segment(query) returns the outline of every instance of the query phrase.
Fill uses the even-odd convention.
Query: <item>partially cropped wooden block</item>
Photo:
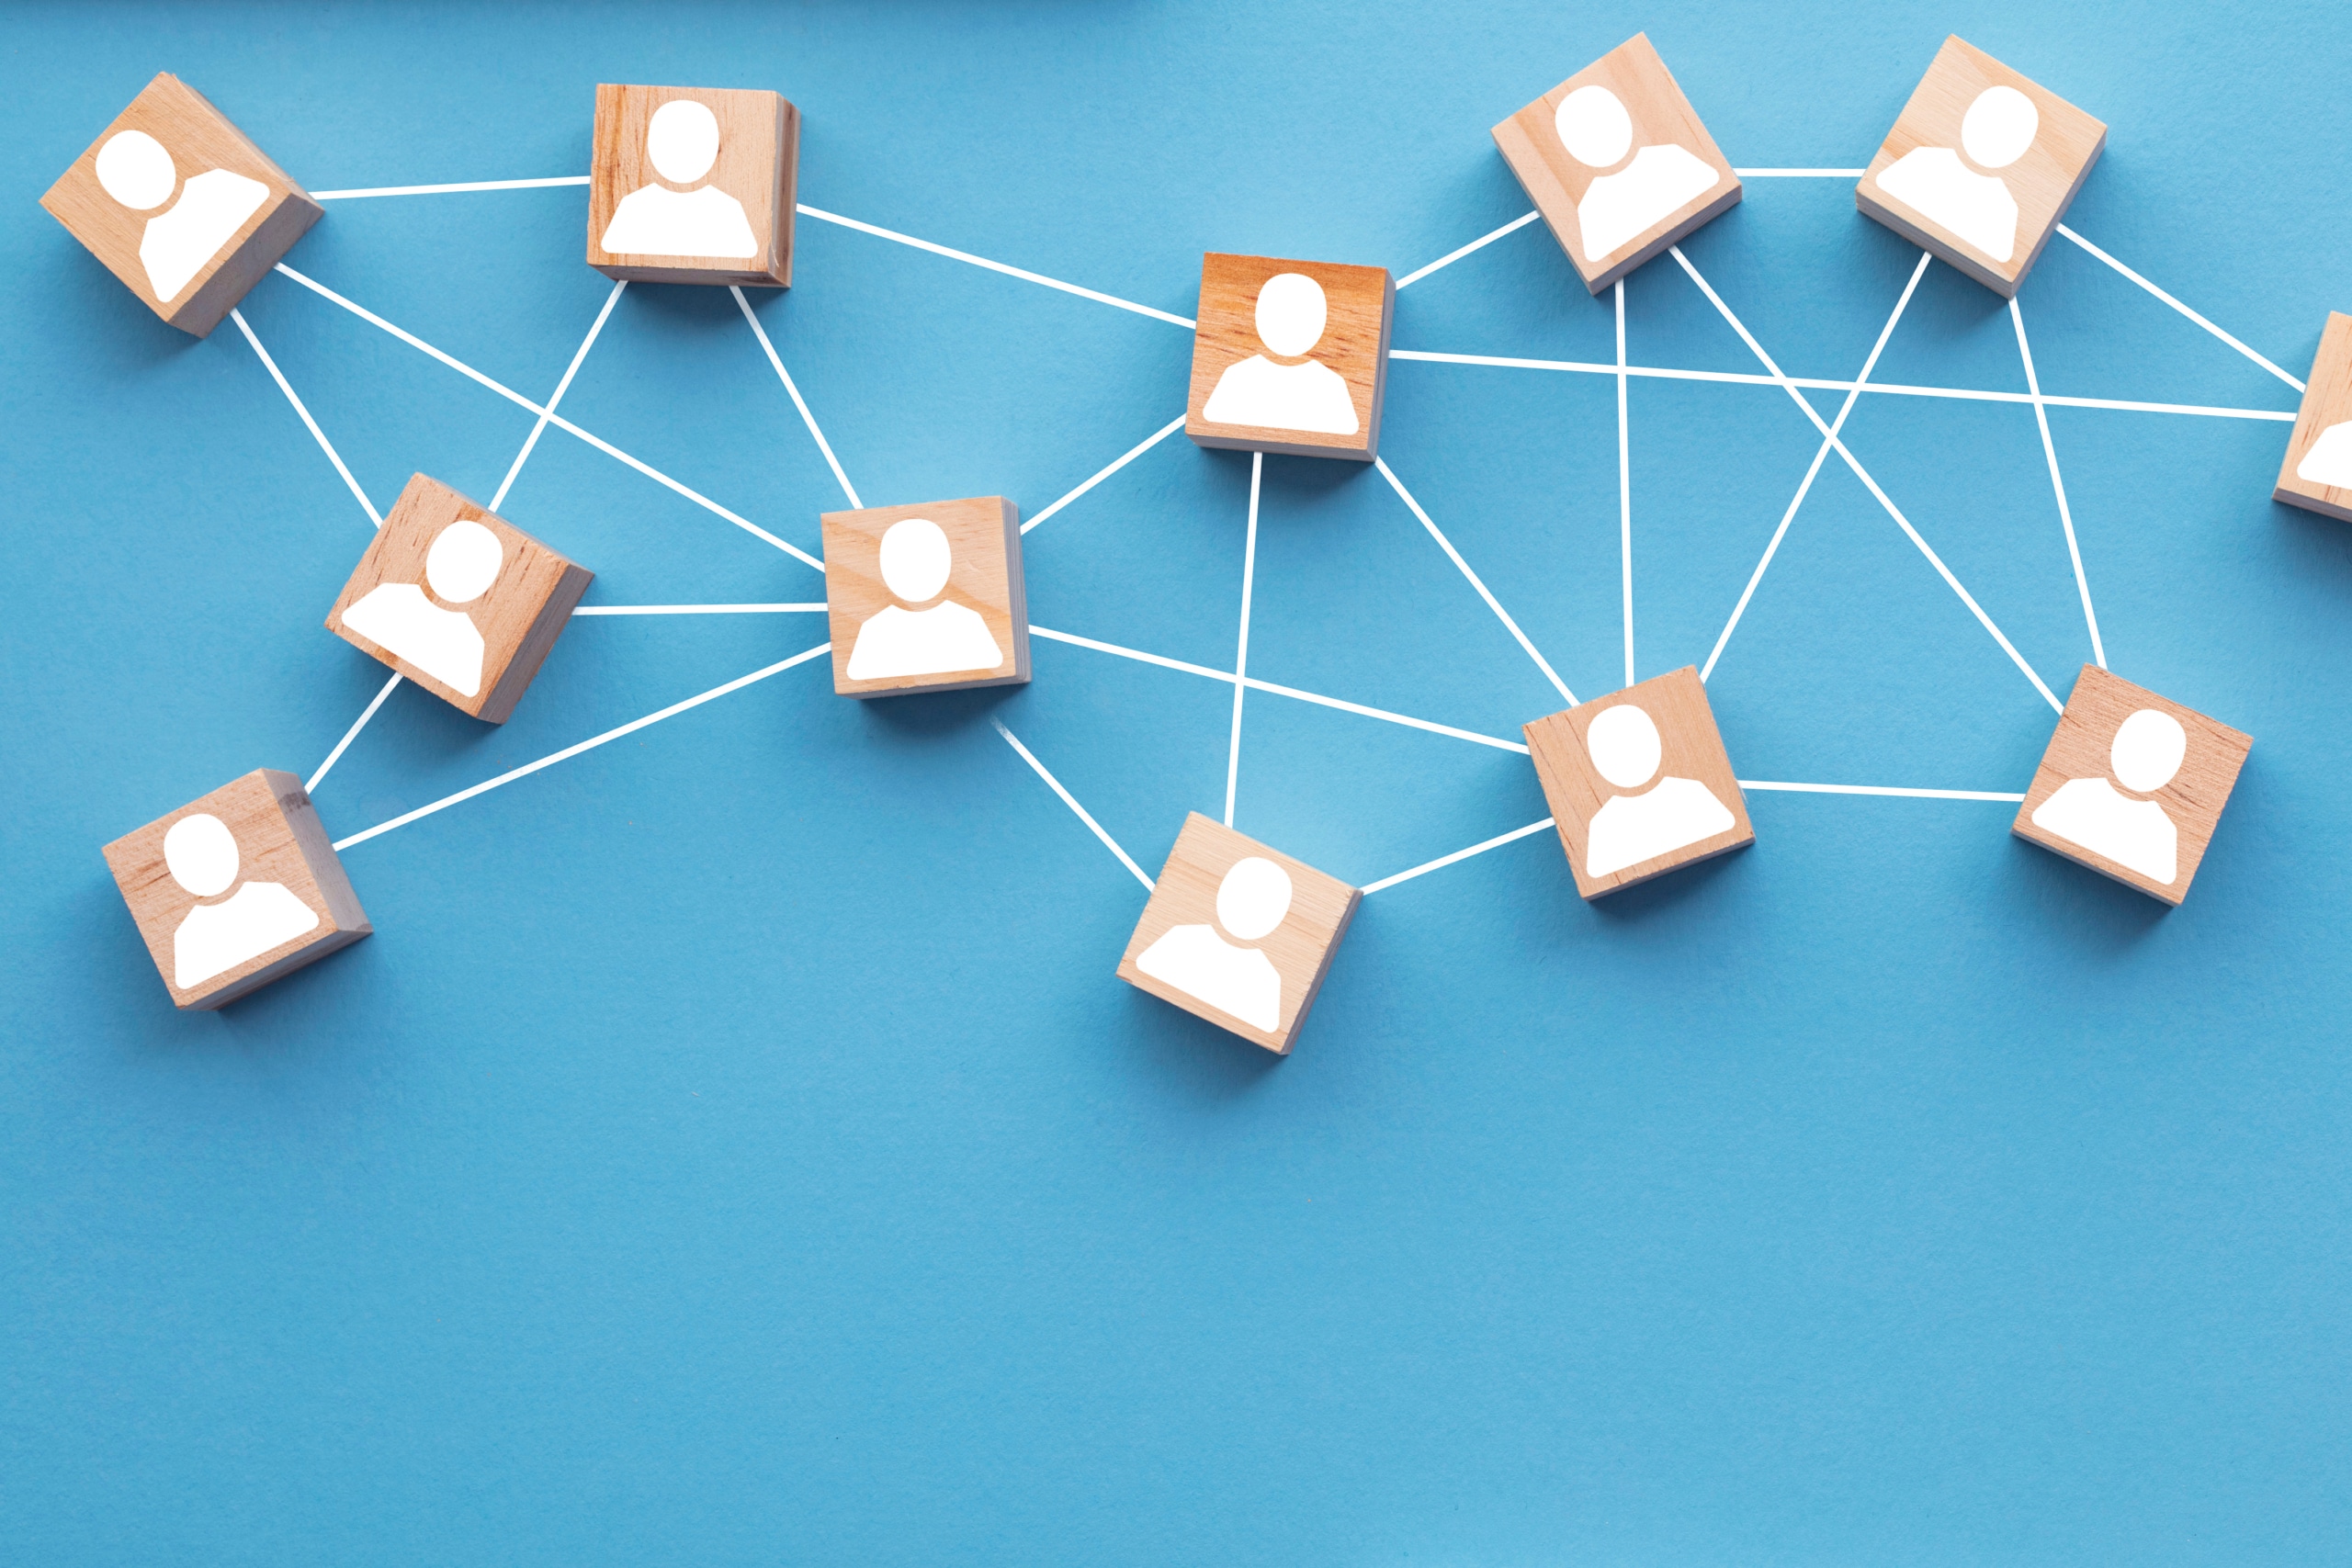
[[[1385,268],[1210,253],[1204,258],[1185,432],[1200,446],[1372,461],[1376,455],[1394,309],[1394,285]]]
[[[1116,971],[1118,977],[1268,1050],[1285,1055],[1292,1049],[1361,897],[1359,890],[1195,812],[1189,814]]]
[[[256,770],[106,846],[103,853],[176,1007],[211,1010],[365,936],[372,931],[300,779],[277,770]]]
[[[160,73],[42,197],[40,204],[164,321],[199,337],[207,335],[323,212],[322,207],[202,96],[169,73]]]
[[[2274,500],[2345,521],[2352,521],[2352,316],[2331,311],[2306,383],[2306,389],[2274,492]]]
[[[1955,36],[1948,38],[1856,188],[1858,209],[2004,297],[2013,298],[2104,148],[2106,125]]]
[[[1522,729],[1579,893],[1589,900],[1751,843],[1756,836],[1696,669],[1687,667],[1532,722]]]
[[[2012,829],[2015,834],[2173,906],[2183,902],[2253,742],[2249,736],[2092,665],[2084,665]]]
[[[412,478],[326,617],[327,629],[471,716],[496,724],[508,718],[593,579],[593,574],[448,486],[420,473]]]
[[[838,694],[858,698],[1027,682],[1032,675],[1017,507],[1007,498],[994,496],[824,513],[821,522],[834,684]]]
[[[799,111],[774,91],[602,85],[597,87],[586,261],[592,267],[617,279],[696,284],[785,287],[790,286]]]
[[[1743,199],[1742,185],[1645,35],[1638,34],[1492,129],[1495,142],[1592,294],[1598,294]]]

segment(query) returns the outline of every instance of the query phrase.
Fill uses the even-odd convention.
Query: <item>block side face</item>
[[[288,813],[310,806],[292,775],[258,769],[108,844],[103,852],[175,1007],[213,1007],[220,993],[343,933],[326,893],[319,885]],[[233,869],[224,886],[199,893],[179,882],[165,854],[166,835],[182,820],[200,814],[217,819],[234,845]],[[294,807],[280,806],[281,793],[300,803]]]
[[[1011,683],[1028,679],[1024,587],[1019,582],[1018,512],[1003,496],[989,496],[825,513],[820,518],[835,691],[848,696],[899,694]],[[885,539],[899,524],[929,521],[946,543],[947,572],[944,587],[920,578],[929,549],[913,532],[894,544],[888,561],[901,588],[933,590],[923,600],[902,600],[886,571]]]
[[[1695,669],[1687,667],[1532,722],[1523,731],[1580,895],[1590,899],[1754,841],[1752,823]],[[1656,734],[1657,761],[1646,778],[1629,783],[1612,782],[1598,765],[1589,734],[1593,723],[1611,708],[1638,707]],[[1611,720],[1615,751],[1606,739],[1597,750],[1621,755],[1626,720]]]
[[[1212,253],[1205,255],[1185,428],[1198,445],[1367,460],[1375,446],[1378,406],[1385,371],[1393,287],[1385,268]],[[1261,291],[1272,277],[1295,273],[1312,279],[1324,295],[1325,313],[1322,333],[1299,354],[1278,353],[1260,337],[1257,307]]]
[[[48,190],[40,204],[161,319],[202,336],[315,219],[321,209],[281,169],[198,93],[167,73],[153,80]],[[119,133],[138,132],[153,139],[169,156],[170,188],[150,208],[134,209],[109,194],[97,176],[97,155]],[[207,290],[224,268],[231,274],[223,288]]]
[[[594,574],[575,564],[565,562],[554,586],[535,617],[525,629],[518,648],[477,716],[488,722],[504,723],[512,714],[570,622],[573,611],[594,580]]]
[[[586,258],[588,265],[616,278],[722,285],[729,283],[776,286],[789,280],[789,255],[779,249],[779,237],[789,232],[791,175],[786,166],[786,101],[773,91],[600,84],[596,91]],[[658,143],[650,141],[652,120],[665,106],[682,100],[701,106],[717,126],[716,158],[703,163],[708,139],[667,130]]]
[[[1116,970],[1120,978],[1269,1050],[1287,1053],[1359,897],[1353,887],[1195,812],[1188,817]],[[1229,941],[1217,914],[1219,888],[1237,863],[1254,856],[1272,862],[1288,875],[1292,897],[1280,923],[1265,935]],[[1220,1003],[1272,1006],[1253,1021]]]
[[[2250,736],[2098,668],[2085,665],[2011,829],[2017,835],[2170,904],[2185,898],[2252,745]],[[2177,772],[2156,790],[2132,790],[2117,777],[2116,739],[2127,717],[2145,709],[2166,715],[2181,727],[2187,744]]]
[[[2274,498],[2340,519],[2352,520],[2352,316],[2331,311],[2306,380],[2306,387],[2274,492]]]
[[[263,777],[269,786],[337,931],[356,939],[373,931],[303,783],[293,774],[276,770],[262,770]]]
[[[1946,39],[1866,171],[1857,192],[1860,209],[2004,294],[2012,297],[2104,148],[2106,125],[2012,69],[1954,36]],[[1971,106],[1989,88],[2006,86],[2024,95],[2033,105],[2038,119],[2030,143],[2013,162],[1993,168],[1969,158],[1962,128]]]
[[[1530,103],[1493,130],[1497,143],[1587,286],[1595,294],[1737,202],[1738,178],[1645,34],[1637,35]],[[1622,107],[1633,130],[1624,152],[1611,163],[1586,164],[1563,139],[1557,118],[1561,102],[1587,86],[1605,89]]]
[[[403,491],[330,611],[327,625],[337,635],[472,716],[483,716],[557,591],[580,569],[567,558],[446,484],[419,473]],[[446,530],[458,524],[480,525],[499,547],[495,574],[473,598],[446,601],[434,587],[430,567],[433,550]]]

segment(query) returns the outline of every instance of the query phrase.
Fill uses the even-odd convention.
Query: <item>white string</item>
[[[2027,797],[2021,793],[1996,792],[1737,780],[1741,789],[1815,794],[2020,803]]]
[[[1624,284],[1621,277],[1614,286],[1617,362],[1616,389],[1618,451],[1620,468],[1621,530],[1621,571],[1623,586],[1624,684],[1628,689],[1636,683],[1635,670],[1630,491],[1630,461],[1627,365],[1627,345]]]
[[[854,509],[863,510],[863,503],[819,425],[811,411],[786,367],[741,287],[729,285],[732,295],[825,459]]]
[[[2057,231],[2208,332],[2301,393],[2307,389],[2304,383],[2158,286],[2061,222]]]
[[[1371,884],[1361,889],[1362,893],[1368,896],[1404,882],[1554,827],[1555,823],[1552,817],[1542,819]]]
[[[1464,245],[1397,280],[1395,287],[1398,291],[1535,220],[1541,215],[1539,210],[1532,209],[1520,217]]]
[[[1478,594],[1570,706],[1577,706],[1577,698],[1500,604],[1382,458],[1374,458],[1375,467]]]
[[[1781,177],[1860,178],[1868,172],[1865,168],[1734,168],[1734,174],[1740,178]]]
[[[395,687],[401,683],[403,676],[396,671],[379,690],[305,784],[305,793],[313,793],[347,749],[368,725]]]
[[[1155,883],[1045,766],[1001,720],[991,716],[990,722],[1004,739],[1101,841],[1148,891],[1156,891]]]
[[[798,205],[797,213],[1018,278],[1193,330],[1197,322],[1186,318],[918,238],[804,205]]]
[[[313,191],[307,194],[315,201],[581,186],[592,184],[592,175],[553,177]]]
[[[2054,447],[2054,444],[2045,408],[2037,402],[2035,412],[2052,484],[2053,491],[2085,615],[2096,663],[2103,670],[2108,665]],[[2030,391],[2039,392],[2038,379],[2018,303],[2013,297],[2008,302]]]
[[[333,446],[238,310],[232,308],[229,314],[329,460],[376,527],[380,529],[384,521]]]
[[[1254,561],[1263,458],[1263,451],[1253,453],[1245,547],[1245,561],[1240,604],[1224,821],[1229,829],[1234,822],[1244,700],[1248,690],[1247,660],[1254,571]]]
[[[1183,426],[1187,416],[1181,413],[1167,424],[1044,509],[1021,525],[1020,532],[1025,535]]]
[[[591,328],[570,362],[558,385],[489,504],[489,511],[498,512],[560,400],[566,392],[626,288],[627,280],[616,281]]]
[[[824,602],[799,602],[796,603],[768,603],[655,605],[578,605],[571,611],[572,615],[645,615],[824,613],[831,607]]]

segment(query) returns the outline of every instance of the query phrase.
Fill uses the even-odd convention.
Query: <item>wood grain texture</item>
[[[1119,978],[1278,1055],[1293,1048],[1362,896],[1357,889],[1195,812],[1189,814],[1116,970]],[[1238,860],[1260,856],[1283,867],[1291,879],[1293,897],[1286,917],[1272,933],[1255,942],[1237,944],[1263,952],[1281,979],[1278,1028],[1265,1032],[1136,967],[1137,960],[1156,942],[1178,926],[1205,926],[1222,941],[1228,941],[1216,917],[1216,896],[1227,873]]]
[[[1527,724],[1522,730],[1580,895],[1589,900],[1753,842],[1756,836],[1696,668],[1687,667]],[[1677,849],[1600,876],[1588,874],[1588,850],[1593,816],[1612,798],[1645,795],[1668,779],[1697,781],[1732,815],[1732,827]],[[1621,790],[1596,771],[1585,740],[1591,722],[1607,710],[1629,703],[1647,713],[1660,737],[1660,763],[1650,783]]]
[[[471,716],[492,723],[504,723],[559,637],[594,575],[450,487],[420,473],[413,476],[334,604],[325,623],[329,630]],[[371,590],[383,583],[417,585],[435,607],[463,612],[484,638],[483,670],[479,692],[468,695],[345,625],[345,611]],[[448,604],[435,594],[426,578],[426,555],[444,527],[461,520],[479,522],[499,538],[503,552],[497,579],[482,595],[462,604]]]
[[[364,937],[372,931],[300,779],[285,772],[258,769],[105,846],[103,853],[175,1005],[185,1010],[216,1009]],[[175,984],[175,937],[181,924],[198,905],[223,903],[252,882],[278,884],[321,919],[318,927],[188,988]],[[180,819],[201,811],[221,819],[235,839],[241,854],[236,883],[220,897],[200,900],[175,881],[164,859],[164,836]]]
[[[596,90],[587,237],[587,265],[615,279],[752,287],[790,287],[794,229],[799,114],[794,103],[769,90],[695,88],[600,84]],[[749,260],[605,252],[599,242],[624,197],[650,186],[683,192],[714,186],[741,202],[761,252]],[[646,149],[647,124],[660,107],[680,97],[701,103],[712,110],[721,132],[717,160],[706,177],[687,185],[672,184],[654,168]]]
[[[195,336],[205,337],[322,215],[323,209],[198,91],[168,73],[158,74],[41,197],[41,205],[162,320]],[[148,223],[168,213],[184,196],[189,177],[220,169],[259,182],[269,189],[265,200],[167,303],[157,297],[139,252]],[[98,152],[116,133],[136,130],[154,138],[171,155],[177,177],[171,197],[156,209],[137,212],[107,193],[95,172]]]
[[[1372,461],[1377,453],[1394,309],[1394,284],[1386,268],[1213,253],[1204,255],[1185,430],[1197,446]],[[1283,367],[1317,361],[1346,381],[1360,429],[1351,436],[1206,421],[1204,410],[1226,370],[1259,355]],[[1255,319],[1258,292],[1267,280],[1283,273],[1299,273],[1315,280],[1325,292],[1327,313],[1324,333],[1305,356],[1273,355],[1259,338]]]
[[[1018,507],[1005,497],[990,496],[826,513],[820,517],[833,675],[836,694],[859,697],[945,691],[1028,682],[1032,676]],[[876,615],[891,606],[915,611],[951,602],[978,614],[998,649],[1009,656],[1010,664],[988,671],[853,680],[848,672],[860,632]],[[950,580],[939,595],[917,604],[898,600],[882,579],[878,553],[883,536],[893,525],[910,518],[929,519],[946,536],[951,552]]]
[[[2084,665],[2011,829],[2018,836],[2176,907],[2185,898],[2252,745],[2252,737],[2092,665]],[[2033,823],[2032,816],[2055,791],[2074,779],[2104,781],[2127,800],[2152,800],[2161,807],[2177,831],[2177,873],[2169,885]],[[2180,768],[2169,783],[2149,795],[2122,791],[2114,776],[2110,751],[2118,729],[2131,714],[2151,708],[2172,716],[2185,729],[2188,742]]]
[[[2108,127],[2102,122],[1955,36],[1948,37],[1856,188],[1858,209],[2007,299],[2015,296],[2103,150]],[[1919,148],[1951,149],[1972,173],[1996,175],[2006,184],[2018,207],[2017,242],[2010,261],[2000,263],[1879,186],[1878,175],[1906,154]],[[2033,143],[2016,162],[1999,169],[1982,169],[1967,159],[1962,139],[1962,118],[1980,93],[1991,85],[2009,85],[2033,101],[2041,118]]]
[[[1592,294],[1597,295],[1743,199],[1743,186],[1645,33],[1638,34],[1492,128],[1498,148]],[[1677,145],[1717,170],[1718,182],[1600,258],[1586,254],[1577,207],[1594,180],[1626,168],[1644,147]],[[1568,94],[1587,85],[1605,86],[1623,103],[1633,124],[1633,141],[1623,160],[1606,167],[1594,167],[1578,161],[1561,141],[1555,121],[1557,106]]]
[[[2272,499],[2340,520],[2352,522],[2352,485],[2333,486],[2300,477],[2296,471],[2324,431],[2352,421],[2352,316],[2331,311],[2306,381],[2306,389]],[[2352,430],[2337,440],[2352,440]]]

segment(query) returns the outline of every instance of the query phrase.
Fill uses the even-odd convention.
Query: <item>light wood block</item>
[[[1189,814],[1116,971],[1119,978],[1278,1055],[1291,1051],[1361,897],[1359,890],[1195,812]]]
[[[1754,842],[1755,835],[1702,682],[1694,667],[1687,667],[1527,724],[1522,730],[1580,895],[1589,900]]]
[[[326,617],[327,629],[471,716],[492,723],[504,723],[560,633],[594,575],[460,493],[422,473],[413,475]]]
[[[796,106],[774,91],[599,85],[596,95],[587,243],[587,264],[616,279],[695,284],[789,287],[791,277],[799,115]]]
[[[41,205],[165,322],[199,337],[206,336],[322,214],[322,208],[201,95],[169,73],[159,73],[41,197]]]
[[[1371,461],[1376,455],[1394,310],[1394,285],[1385,268],[1211,253],[1204,256],[1185,433],[1200,446]]]
[[[992,496],[825,513],[821,525],[834,684],[837,694],[859,698],[1028,682],[1031,668],[1018,508],[1005,497]]]
[[[2057,725],[2011,830],[2018,836],[2176,907],[2184,899],[2252,745],[2251,737],[2090,664],[2086,664]]]
[[[102,852],[176,1007],[186,1010],[214,1010],[372,932],[300,780],[284,771],[256,770],[107,845]]]
[[[1594,296],[1742,200],[1743,186],[1645,33],[1636,35],[1493,128],[1495,143]]]
[[[2272,499],[2340,520],[2352,522],[2352,316],[2331,311],[2306,381],[2306,389]]]
[[[1858,209],[2004,297],[2013,299],[2104,148],[2106,125],[1955,36],[1947,39],[1856,188]],[[2034,112],[2028,116],[2013,95],[2021,95]]]

